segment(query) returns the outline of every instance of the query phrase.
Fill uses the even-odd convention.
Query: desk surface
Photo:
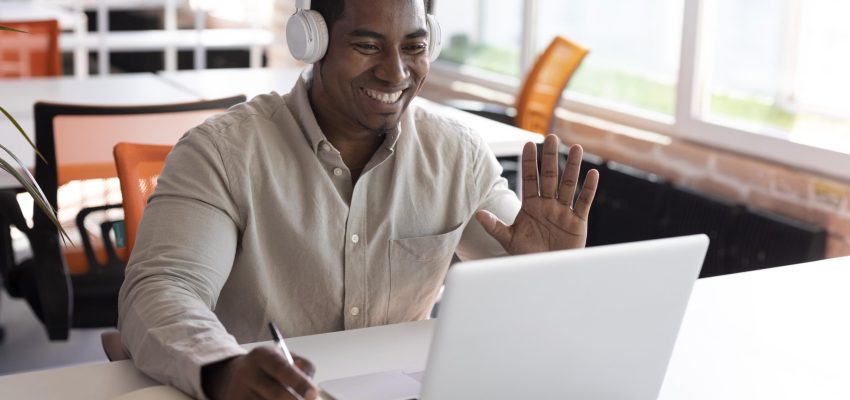
[[[134,74],[99,76],[82,79],[71,77],[32,78],[28,79],[0,79],[0,90],[5,96],[0,100],[0,104],[15,118],[31,139],[35,140],[33,105],[39,101],[62,103],[101,105],[141,105],[198,101],[199,97],[164,82],[154,74]],[[20,158],[24,165],[30,168],[34,166],[35,155],[28,143],[5,117],[0,117],[0,142]],[[0,188],[20,186],[9,174],[0,172]]]
[[[61,30],[70,30],[74,29],[77,23],[85,21],[85,15],[71,11],[57,4],[41,3],[30,1],[20,1],[22,0],[8,1],[0,1],[0,21],[28,21],[54,19],[58,21]]]
[[[249,100],[257,95],[269,93],[273,91],[282,94],[287,93],[292,89],[302,70],[293,68],[275,69],[262,68],[264,69],[239,68],[237,69],[223,69],[189,70],[170,72],[160,72],[156,74],[165,81],[186,92],[190,93],[206,100],[244,94]]]
[[[695,287],[659,399],[846,399],[850,398],[850,318],[845,310],[850,302],[850,257],[699,280]],[[311,359],[317,366],[316,381],[392,369],[420,370],[425,364],[434,321],[417,322],[295,338],[287,340],[293,350]],[[129,361],[111,363],[101,363],[0,377],[0,392],[12,398],[38,398],[89,399],[105,398],[154,385],[152,381],[134,369]]]
[[[19,79],[0,79],[0,93],[15,94],[0,100],[0,104],[18,121],[27,133],[34,139],[33,104],[38,101],[100,105],[138,105],[187,102],[245,94],[249,99],[259,94],[275,91],[281,94],[289,92],[300,75],[301,69],[247,69],[224,69],[180,71],[156,74],[133,74],[98,76],[81,79],[70,77]],[[517,155],[526,141],[541,142],[543,136],[502,124],[418,98],[417,103],[454,115],[463,120],[482,134],[497,156]],[[7,120],[0,118],[0,142],[18,156],[29,169],[34,165],[34,154],[27,143]],[[0,188],[19,187],[16,181],[8,174],[0,173]]]
[[[173,84],[177,87],[205,99],[211,99],[241,94],[245,94],[249,99],[257,95],[275,91],[280,94],[289,92],[301,74],[301,69],[288,68],[286,69],[218,69],[195,71],[162,72],[158,74],[166,81]],[[437,104],[422,98],[413,100],[418,104],[461,119],[482,134],[494,152],[498,156],[517,155],[521,153],[522,145],[528,141],[539,142],[543,141],[543,136],[517,128],[498,123],[488,119]]]
[[[847,310],[850,300],[850,256],[814,262],[699,280],[692,296],[659,399],[850,399],[850,314]]]

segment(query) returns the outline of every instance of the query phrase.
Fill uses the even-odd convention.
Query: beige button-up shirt
[[[510,223],[521,205],[500,174],[500,166],[482,138],[458,121],[434,114],[413,103],[402,116],[399,133],[388,135],[355,184],[339,153],[319,129],[306,93],[312,78],[308,69],[289,95],[264,94],[210,119],[190,131],[175,145],[144,215],[119,300],[121,337],[139,370],[197,397],[203,397],[199,369],[204,365],[246,352],[237,344],[270,339],[267,323],[274,319],[288,337],[423,319],[427,317],[455,252],[464,260],[505,254],[504,250],[472,217],[477,209],[488,209]]]

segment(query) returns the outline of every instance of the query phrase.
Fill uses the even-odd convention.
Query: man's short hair
[[[314,0],[311,5],[311,9],[317,11],[325,20],[329,35],[331,31],[333,24],[342,17],[345,7],[345,0]],[[430,1],[428,0],[424,0],[425,8],[428,11]]]

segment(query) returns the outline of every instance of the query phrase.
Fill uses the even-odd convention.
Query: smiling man
[[[276,322],[287,337],[416,320],[427,317],[454,253],[465,259],[582,247],[586,237],[586,222],[599,174],[590,171],[575,203],[581,147],[573,146],[562,182],[558,182],[557,139],[547,137],[539,182],[534,144],[526,145],[523,155],[523,198],[521,203],[500,176],[499,164],[479,135],[460,122],[411,105],[428,75],[431,37],[422,0],[314,0],[313,9],[327,22],[329,38],[325,55],[306,71],[290,93],[261,95],[192,129],[175,145],[147,208],[121,290],[119,326],[124,343],[139,370],[197,397],[315,399],[317,390],[309,378],[314,366],[299,357],[293,367],[273,348],[261,347],[248,353],[237,344],[270,339],[267,323]]]

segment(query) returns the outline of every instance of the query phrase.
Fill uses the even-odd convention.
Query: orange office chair
[[[527,130],[544,134],[549,130],[555,109],[559,103],[562,92],[588,52],[587,49],[561,36],[556,36],[542,55],[537,59],[532,70],[526,79],[517,102],[516,126]]]
[[[38,21],[18,21],[0,22],[0,26],[11,28],[27,32],[0,31],[0,77],[8,78],[27,77],[56,76],[62,75],[61,56],[59,46],[59,28],[57,20],[42,20]]]
[[[156,187],[157,180],[165,163],[166,158],[173,146],[169,145],[150,145],[130,143],[118,143],[114,148],[114,156],[120,184],[123,201],[126,242],[125,262],[128,259],[134,245],[138,226],[141,220],[146,203]]]
[[[208,117],[246,100],[244,95],[228,98],[190,103],[143,106],[92,106],[38,103],[34,107],[36,143],[47,162],[36,161],[35,178],[62,221],[68,222],[66,227],[74,244],[63,243],[56,228],[40,209],[34,209],[32,228],[23,223],[20,208],[4,207],[0,209],[5,214],[0,220],[15,226],[28,237],[33,257],[19,262],[13,259],[0,259],[3,281],[10,295],[26,299],[36,315],[46,327],[51,340],[67,339],[70,327],[92,327],[115,326],[117,319],[117,295],[124,276],[125,256],[120,249],[116,249],[111,239],[116,220],[122,218],[108,214],[122,207],[113,149],[117,142],[130,141],[172,145],[189,129],[201,123]],[[0,244],[9,255],[9,227],[0,228]]]
[[[532,69],[526,78],[522,86],[514,108],[472,101],[448,101],[447,105],[484,117],[544,135],[548,133],[554,121],[554,112],[569,81],[590,50],[561,36],[556,36],[545,50],[537,59]],[[503,176],[507,179],[510,188],[517,189],[519,182],[518,174],[519,165],[515,157],[500,157],[499,161],[503,169]],[[566,159],[566,153],[562,151],[558,161],[563,165]],[[542,160],[542,142],[538,147],[538,160]]]
[[[479,115],[541,134],[546,134],[552,123],[555,109],[559,103],[563,91],[589,51],[588,49],[561,36],[556,36],[543,53],[539,56],[530,72],[525,79],[516,102],[516,109],[512,108],[470,101],[449,101],[448,105]]]
[[[115,145],[113,153],[120,183],[124,213],[124,229],[126,240],[125,262],[128,260],[133,248],[137,231],[148,199],[156,188],[157,181],[168,155],[173,147],[172,145],[151,145],[121,142]],[[130,359],[129,354],[122,344],[120,332],[115,329],[101,333],[101,341],[104,352],[110,361],[117,361]]]

